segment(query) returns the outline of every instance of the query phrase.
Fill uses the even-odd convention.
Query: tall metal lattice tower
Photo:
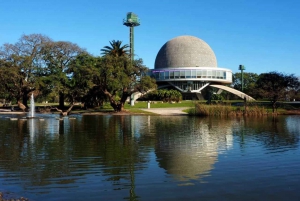
[[[127,14],[127,18],[123,20],[123,25],[124,25],[130,28],[130,55],[132,62],[134,59],[134,28],[135,26],[139,26],[140,24],[140,22],[138,16],[132,12],[128,12]]]

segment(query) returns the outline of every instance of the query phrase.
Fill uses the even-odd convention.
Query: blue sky
[[[188,0],[117,0],[113,1],[105,0],[4,0],[0,4],[0,45],[7,43],[15,43],[24,34],[30,34],[37,33],[46,35],[56,41],[60,40],[73,42],[84,48],[90,53],[96,56],[100,56],[100,49],[104,46],[109,45],[110,40],[121,40],[125,44],[129,44],[129,29],[122,24],[127,12],[133,12],[139,16],[142,25],[135,28],[135,54],[144,60],[144,64],[149,68],[153,68],[156,55],[163,44],[175,37],[182,35],[191,35],[200,38],[208,43],[216,54],[219,67],[228,68],[237,73],[239,64],[245,65],[247,72],[261,73],[275,71],[291,74],[300,75],[300,67],[299,63],[300,53],[300,0]]]

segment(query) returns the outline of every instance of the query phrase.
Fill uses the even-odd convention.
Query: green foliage
[[[2,77],[5,84],[5,89],[9,94],[9,98],[17,100],[23,99],[24,106],[27,106],[27,101],[30,93],[33,92],[38,93],[41,80],[39,78],[38,74],[44,66],[41,57],[41,47],[47,42],[52,40],[40,34],[32,34],[30,35],[24,35],[20,38],[18,42],[14,44],[4,44],[0,49],[0,59],[6,64],[1,66],[2,73],[6,74]]]
[[[72,102],[84,102],[86,107],[102,106],[104,101],[109,100],[111,104],[116,111],[122,110],[127,97],[133,93],[138,91],[144,93],[156,87],[155,80],[146,75],[148,68],[143,65],[142,59],[131,61],[128,55],[128,45],[121,46],[121,41],[110,41],[111,47],[106,46],[102,49],[104,57],[95,57],[90,55],[77,45],[70,42],[60,41],[53,41],[47,37],[39,34],[23,35],[20,40],[15,44],[5,44],[0,49],[0,77],[3,82],[0,83],[0,95],[10,100],[18,100],[23,99],[23,103],[26,105],[30,93],[34,93],[37,100],[56,100],[59,96],[59,104],[62,109],[65,101]]]
[[[256,82],[258,79],[259,75],[255,73],[251,73],[243,72],[243,82],[244,88],[243,92],[251,96],[255,96],[256,95],[254,92]],[[233,80],[232,84],[231,84],[233,88],[238,90],[242,91],[242,74],[240,73],[234,73],[233,76]]]
[[[155,79],[150,77],[151,76],[142,76],[140,79],[140,81],[136,83],[135,88],[135,90],[141,92],[141,93],[145,93],[151,90],[155,90],[156,88],[156,81]]]
[[[129,46],[126,44],[122,46],[122,41],[116,40],[118,41],[113,40],[109,42],[111,46],[104,46],[103,50],[102,48],[101,50],[103,55],[108,56],[108,55],[113,57],[117,57],[128,56],[129,50],[128,51]]]
[[[97,63],[102,61],[98,58],[94,57],[86,53],[82,53],[77,56],[70,64],[67,73],[70,75],[66,84],[68,89],[67,94],[71,102],[84,102],[88,104],[85,106],[94,106],[98,105],[94,103],[90,103],[91,100],[95,100],[96,103],[97,97],[101,97],[97,91],[93,90],[97,80],[99,76],[99,71],[97,68]]]
[[[221,94],[213,94],[212,96],[212,100],[217,100],[221,101],[225,99],[224,98]]]
[[[102,58],[102,61],[99,67],[100,73],[100,86],[103,90],[104,91],[110,92],[112,96],[115,96],[119,90],[127,90],[132,82],[131,75],[134,71],[133,67],[132,67],[130,59],[127,57],[120,57],[106,56]]]
[[[1,65],[2,77],[6,84],[5,89],[10,95],[8,96],[17,100],[23,99],[24,104],[26,107],[29,94],[34,93],[34,95],[40,99],[47,99],[48,95],[57,97],[58,93],[63,94],[68,91],[69,76],[67,72],[68,67],[73,58],[74,58],[80,53],[84,51],[76,45],[69,42],[60,41],[56,43],[46,36],[39,34],[32,34],[28,35],[23,35],[16,44],[5,44],[1,47],[0,54],[0,59],[8,65]]]
[[[150,92],[143,97],[143,100],[148,100],[168,102],[178,102],[182,100],[182,95],[179,91],[171,89],[172,90],[165,89],[161,89],[159,90],[155,90]]]
[[[44,75],[47,76],[46,80],[51,80],[52,93],[59,95],[60,108],[64,107],[65,96],[70,100],[68,101],[73,102],[76,96],[79,96],[75,93],[74,95],[74,85],[77,83],[72,79],[73,73],[70,69],[70,64],[76,59],[78,55],[85,53],[85,51],[76,44],[69,42],[61,41],[55,42],[51,41],[44,44],[41,50],[43,60],[45,66],[44,71]],[[44,92],[48,90],[43,89]]]
[[[1,79],[0,86],[0,93],[2,94],[1,98],[5,98],[8,100],[13,100],[17,97],[20,96],[20,91],[22,86],[19,86],[23,83],[21,81],[23,78],[22,74],[20,74],[19,69],[18,67],[7,65],[7,62],[5,65],[2,61],[2,65],[0,67],[0,81]]]
[[[300,86],[299,79],[292,74],[288,75],[282,74],[284,73],[274,72],[270,72],[268,73],[264,73],[260,75],[256,83],[256,88],[257,96],[261,98],[265,98],[272,102],[273,108],[273,112],[275,111],[276,107],[276,102],[280,100],[285,100],[291,92],[292,91],[298,91]]]
[[[143,61],[141,59],[133,61],[131,61],[127,54],[127,45],[121,46],[121,41],[112,41],[110,43],[112,47],[106,46],[102,49],[104,56],[101,60],[99,67],[100,74],[99,79],[98,87],[107,97],[115,111],[122,111],[126,100],[131,94],[138,91],[144,93],[151,89],[156,87],[155,80],[144,75],[148,69],[143,65]]]

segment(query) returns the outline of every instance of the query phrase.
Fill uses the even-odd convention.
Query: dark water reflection
[[[36,119],[23,120],[21,116],[0,115],[0,191],[10,192],[36,200],[104,200],[199,200],[203,199],[220,200],[285,200],[288,194],[289,200],[300,200],[300,162],[299,158],[300,116],[274,117],[236,118],[232,119],[212,118],[201,118],[174,116],[77,116],[60,120],[55,115],[43,116],[44,120]],[[17,121],[6,117],[18,117]]]

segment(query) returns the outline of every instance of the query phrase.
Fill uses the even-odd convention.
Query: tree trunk
[[[59,108],[63,110],[64,108],[64,93],[63,92],[59,92]]]
[[[26,91],[24,92],[23,93],[23,99],[22,97],[23,101],[23,106],[24,104],[27,109],[28,107],[28,92]]]
[[[115,111],[117,112],[118,108],[117,110],[118,106],[117,105],[114,101],[110,101],[110,104],[111,106],[114,110]]]
[[[124,111],[124,103],[122,102],[121,101],[118,105],[119,112]]]
[[[120,106],[118,107],[120,107],[120,111],[123,111],[124,110],[124,106],[127,99],[129,95],[129,92],[128,94],[127,89],[124,89],[120,102]]]
[[[62,116],[66,116],[69,115],[74,105],[75,104],[72,104],[67,111],[64,112],[64,111],[57,108],[54,108],[59,112],[60,112],[61,117]]]
[[[17,103],[19,108],[24,112],[25,112],[27,108],[26,107],[26,106],[19,101]]]
[[[109,99],[111,107],[115,110],[114,111],[118,112],[119,111],[119,107],[117,102],[115,101],[113,97],[109,92],[105,90],[104,92],[103,90],[104,93]]]
[[[105,93],[108,97],[110,102],[110,104],[113,108],[115,112],[120,112],[124,110],[124,105],[126,100],[128,96],[128,93],[127,92],[123,92],[121,99],[119,103],[118,102],[114,100],[113,96],[107,91],[104,91],[104,95]]]
[[[115,102],[116,101],[112,101],[111,103],[110,101],[110,104],[113,108],[115,112],[120,112],[124,110],[124,104]]]

